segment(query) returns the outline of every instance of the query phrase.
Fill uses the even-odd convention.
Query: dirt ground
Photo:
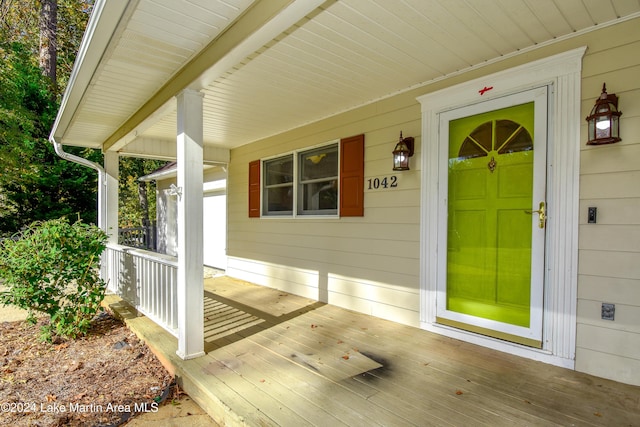
[[[172,378],[149,349],[121,322],[105,311],[96,318],[89,334],[81,339],[44,343],[39,340],[39,325],[29,326],[24,321],[0,323],[0,425],[19,426],[114,426],[122,423],[137,413],[156,412],[159,406],[175,397],[176,389],[171,387]]]

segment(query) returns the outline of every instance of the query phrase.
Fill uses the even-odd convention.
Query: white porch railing
[[[177,259],[170,256],[110,243],[103,254],[102,261],[102,269],[103,279],[108,282],[107,289],[131,304],[139,311],[157,323],[173,335],[178,336],[177,274]]]

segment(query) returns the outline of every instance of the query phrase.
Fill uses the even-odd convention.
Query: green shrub
[[[43,338],[49,340],[55,335],[72,338],[84,335],[88,331],[91,320],[101,308],[100,304],[105,294],[105,283],[99,276],[99,268],[100,256],[106,247],[107,235],[97,227],[79,222],[72,224],[65,218],[33,223],[33,224],[12,239],[5,239],[0,246],[0,278],[9,289],[0,293],[0,303],[14,305],[29,311],[28,320],[35,323],[35,313],[44,313],[49,316],[50,322],[42,330]]]

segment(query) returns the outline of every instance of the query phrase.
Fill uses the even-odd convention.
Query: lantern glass
[[[393,156],[394,160],[393,170],[398,170],[396,171],[405,170],[409,170],[409,150],[404,142],[399,142],[396,146],[393,152]]]
[[[619,140],[619,115],[614,115],[612,116],[611,137],[616,139]]]
[[[609,138],[611,135],[611,122],[609,116],[602,116],[596,118],[595,129],[595,133],[596,139]]]

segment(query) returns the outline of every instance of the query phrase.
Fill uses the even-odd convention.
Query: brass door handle
[[[538,214],[539,218],[539,228],[545,228],[546,220],[546,206],[544,201],[543,201],[539,203],[539,209],[535,211],[531,210],[525,210],[524,212],[528,214]]]

